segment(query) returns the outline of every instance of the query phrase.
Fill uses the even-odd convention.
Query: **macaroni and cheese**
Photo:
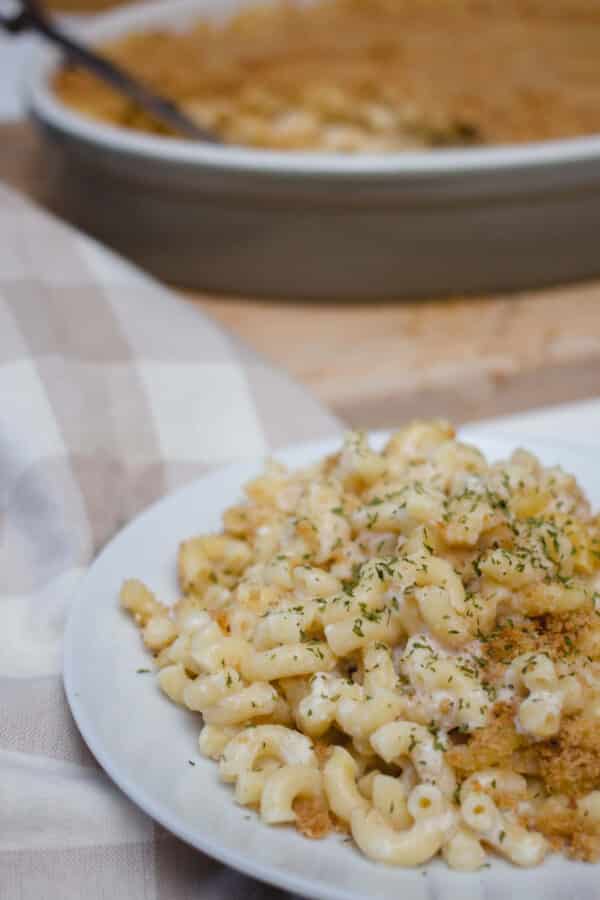
[[[309,837],[322,837],[335,829],[349,833],[360,850],[373,860],[400,866],[422,865],[439,853],[453,869],[474,870],[484,865],[491,850],[520,866],[537,865],[552,849],[589,862],[600,857],[600,593],[600,523],[573,477],[557,467],[545,468],[532,454],[519,449],[508,461],[489,464],[476,448],[457,441],[449,424],[417,422],[394,434],[380,453],[371,448],[364,433],[348,434],[339,452],[295,473],[274,462],[246,488],[246,500],[226,510],[221,533],[192,537],[181,544],[178,563],[181,598],[169,608],[138,580],[124,582],[120,605],[134,616],[156,665],[159,688],[175,703],[201,714],[200,752],[218,762],[221,779],[232,785],[237,803],[254,808],[267,825],[293,824]]]
[[[322,0],[309,3],[283,1],[254,4],[234,12],[226,22],[197,21],[180,30],[156,29],[131,33],[102,47],[103,51],[152,87],[178,103],[189,116],[214,131],[227,143],[274,150],[383,153],[453,146],[503,144],[580,136],[600,132],[598,40],[600,35],[600,8],[589,0],[503,0],[494,3],[463,0]],[[60,68],[53,85],[62,101],[88,116],[123,127],[161,134],[165,127],[89,73],[71,64]]]

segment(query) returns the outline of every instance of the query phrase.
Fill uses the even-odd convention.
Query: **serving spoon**
[[[68,59],[82,66],[144,109],[147,112],[182,136],[196,140],[213,143],[221,143],[218,137],[211,131],[196,124],[172,101],[152,91],[122,68],[95,50],[91,50],[60,29],[46,14],[36,0],[21,0],[12,4],[15,13],[10,16],[0,11],[0,27],[13,34],[29,31],[39,34],[61,49]]]

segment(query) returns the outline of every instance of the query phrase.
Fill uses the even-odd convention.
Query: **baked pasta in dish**
[[[493,145],[573,137],[600,132],[600,56],[600,6],[596,0],[319,0],[311,3],[283,2],[250,4],[223,23],[202,20],[175,31],[166,28],[133,32],[101,48],[118,63],[177,103],[192,119],[216,132],[227,143],[270,150],[345,153],[383,153],[474,145]],[[58,72],[53,85],[62,102],[97,120],[141,131],[161,133],[164,127],[85,71],[69,64]]]
[[[200,751],[218,762],[221,779],[233,785],[237,803],[255,808],[268,825],[295,824],[303,834],[317,839],[336,829],[348,832],[362,852],[375,861],[403,866],[421,865],[439,854],[456,870],[481,868],[492,851],[523,867],[539,864],[552,849],[589,862],[600,857],[600,594],[600,526],[574,477],[520,449],[508,461],[489,464],[475,447],[459,442],[447,422],[416,422],[392,435],[380,453],[371,448],[365,433],[348,434],[339,452],[297,472],[272,461],[263,475],[247,485],[245,501],[224,511],[221,533],[191,537],[180,545],[178,565],[181,597],[174,606],[163,606],[140,580],[125,581],[119,601],[141,627],[144,643],[154,656],[159,687],[174,702],[201,714]]]

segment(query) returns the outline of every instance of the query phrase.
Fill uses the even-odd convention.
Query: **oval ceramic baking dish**
[[[186,286],[209,290],[280,297],[363,299],[381,297],[410,297],[523,288],[600,274],[600,137],[488,148],[399,153],[391,155],[342,155],[271,151],[197,144],[120,129],[88,119],[65,107],[48,85],[60,58],[54,51],[42,47],[32,59],[26,86],[30,110],[52,152],[55,186],[65,213],[81,226],[163,279]],[[93,43],[155,26],[179,28],[199,16],[224,16],[243,4],[236,0],[162,0],[129,7],[99,17],[82,32]]]

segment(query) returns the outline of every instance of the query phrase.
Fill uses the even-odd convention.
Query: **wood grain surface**
[[[374,427],[391,425],[409,416],[445,415],[459,422],[600,395],[600,281],[502,296],[392,303],[310,303],[217,297],[199,293],[185,295],[241,338],[306,385],[350,425]],[[0,177],[46,204],[46,159],[28,124],[0,126]]]

